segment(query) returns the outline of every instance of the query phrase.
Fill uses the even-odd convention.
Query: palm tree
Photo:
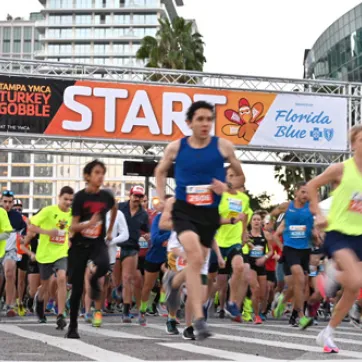
[[[206,59],[204,55],[204,43],[202,39],[202,35],[198,33],[193,33],[192,22],[186,20],[180,17],[176,17],[171,24],[168,19],[159,19],[160,27],[155,37],[149,36],[144,37],[142,41],[141,46],[136,55],[136,59],[146,61],[146,67],[171,69],[190,70],[202,71]],[[182,81],[187,82],[187,78]]]

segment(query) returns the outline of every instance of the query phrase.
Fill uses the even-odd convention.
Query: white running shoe
[[[319,346],[323,347],[323,351],[326,353],[338,353],[339,349],[335,344],[333,340],[333,335],[329,330],[328,328],[324,328],[318,335],[316,341]]]

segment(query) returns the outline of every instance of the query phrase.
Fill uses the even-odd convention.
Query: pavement
[[[287,320],[269,321],[257,326],[248,323],[236,324],[227,319],[209,318],[209,324],[215,336],[202,342],[182,340],[182,336],[167,336],[165,329],[165,317],[148,317],[146,328],[138,326],[135,319],[131,325],[122,324],[120,316],[111,315],[104,318],[102,327],[97,329],[80,319],[79,328],[81,340],[70,340],[64,338],[65,331],[55,330],[55,317],[50,317],[47,324],[41,326],[34,317],[12,318],[1,317],[0,322],[0,361],[68,361],[136,362],[147,361],[230,361],[257,362],[284,361],[317,361],[326,360],[335,361],[362,360],[362,330],[356,329],[348,323],[343,323],[336,334],[335,341],[341,350],[339,354],[324,354],[321,348],[316,345],[315,340],[318,333],[327,323],[323,322],[304,331],[289,326]]]

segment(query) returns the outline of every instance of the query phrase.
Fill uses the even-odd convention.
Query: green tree
[[[248,191],[246,191],[246,193],[250,198],[250,208],[254,211],[261,210],[265,210],[269,211],[271,207],[271,196],[265,192],[262,193],[258,195],[257,196],[252,194]]]
[[[155,37],[147,36],[143,38],[140,49],[137,51],[136,58],[140,60],[146,61],[146,67],[186,70],[190,70],[203,71],[203,67],[206,60],[204,53],[204,44],[201,34],[193,32],[193,26],[192,22],[188,21],[181,17],[177,17],[171,22],[167,19],[159,19],[160,27]],[[185,83],[189,81],[189,77],[184,76],[177,81]]]

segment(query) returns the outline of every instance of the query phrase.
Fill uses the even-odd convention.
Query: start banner
[[[172,86],[137,84],[119,84],[90,81],[67,81],[51,79],[10,77],[0,76],[0,132],[13,132],[36,133],[61,136],[141,140],[154,142],[161,141],[170,141],[192,134],[185,120],[185,112],[192,102],[200,100],[208,101],[216,106],[216,119],[212,133],[230,140],[236,145],[250,145],[270,147],[337,150],[347,150],[347,99],[335,97],[309,95],[268,93]]]

